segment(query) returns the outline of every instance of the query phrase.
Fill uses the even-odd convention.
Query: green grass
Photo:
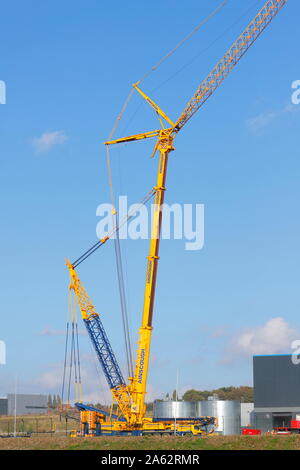
[[[42,449],[57,450],[55,449],[74,450],[197,450],[300,450],[300,435],[287,435],[273,436],[211,436],[203,438],[189,437],[177,437],[171,436],[165,437],[108,437],[86,438],[75,438],[43,436],[17,439],[12,438],[8,439],[0,439],[0,450],[34,449],[35,450]]]

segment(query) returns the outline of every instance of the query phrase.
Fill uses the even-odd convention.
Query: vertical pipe
[[[16,420],[17,413],[17,378],[15,378],[15,388],[14,405],[14,436],[15,438],[17,433],[16,431],[17,418]]]

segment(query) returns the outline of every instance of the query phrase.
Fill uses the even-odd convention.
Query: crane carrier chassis
[[[186,436],[184,435],[200,436],[208,433],[208,425],[212,430],[215,423],[215,418],[211,417],[204,417],[192,419],[173,419],[161,421],[150,418],[144,418],[142,429],[135,428],[129,429],[127,423],[124,419],[120,418],[105,411],[76,402],[76,406],[80,412],[80,422],[81,424],[79,433],[72,432],[73,437],[78,436],[130,436],[153,435],[171,435]]]

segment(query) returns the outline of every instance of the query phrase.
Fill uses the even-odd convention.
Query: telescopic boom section
[[[70,289],[73,290],[76,296],[83,320],[96,353],[113,396],[117,403],[121,412],[129,423],[135,418],[131,412],[131,408],[132,402],[129,390],[123,377],[115,356],[105,331],[99,315],[96,310],[91,300],[81,282],[72,264],[67,261],[71,282],[70,283]]]
[[[137,423],[142,423],[145,413],[145,399],[147,378],[149,362],[152,327],[152,320],[154,304],[157,271],[159,256],[159,248],[162,217],[162,208],[164,201],[164,197],[169,152],[173,150],[173,139],[168,130],[162,130],[159,137],[158,148],[160,155],[158,165],[157,180],[155,188],[155,194],[154,209],[152,221],[152,228],[149,253],[147,265],[142,323],[139,333],[138,347],[135,372],[132,386],[133,410],[136,414],[137,418]]]

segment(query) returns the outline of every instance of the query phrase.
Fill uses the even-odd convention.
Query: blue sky
[[[20,2],[13,0],[2,6],[3,23],[0,34],[1,62],[0,77],[7,85],[7,104],[0,105],[1,199],[1,282],[2,290],[0,338],[7,344],[7,364],[0,367],[0,396],[11,392],[16,374],[23,392],[60,393],[68,292],[68,274],[64,264],[65,257],[76,258],[96,240],[97,205],[109,201],[104,145],[133,82],[137,81],[221,2],[212,0],[178,2],[153,0],[150,5],[135,1],[110,3],[93,0],[84,1]],[[300,5],[290,0],[276,18],[214,95],[182,131],[176,141],[176,152],[171,153],[167,183],[166,203],[201,203],[205,204],[205,246],[198,252],[184,250],[184,241],[162,241],[155,310],[149,390],[151,396],[161,396],[174,388],[178,368],[181,389],[252,384],[252,353],[289,353],[291,340],[300,337],[299,179],[300,175],[299,144],[300,105],[291,105],[292,82],[300,78],[298,55]],[[142,87],[174,120],[202,80],[247,25],[264,1],[229,0],[227,6],[143,83]],[[125,362],[113,245],[109,244],[80,267],[79,274],[103,318],[110,339],[122,366]],[[127,194],[131,203],[141,199],[154,184],[157,160],[149,158],[154,143],[146,141],[113,149],[111,155],[116,194]],[[146,257],[149,244],[145,241],[123,243],[125,274],[133,342],[140,323]],[[151,109],[135,94],[117,132],[119,136],[155,129],[158,123]],[[87,338],[81,335],[87,398],[107,396],[105,384],[96,377]]]

